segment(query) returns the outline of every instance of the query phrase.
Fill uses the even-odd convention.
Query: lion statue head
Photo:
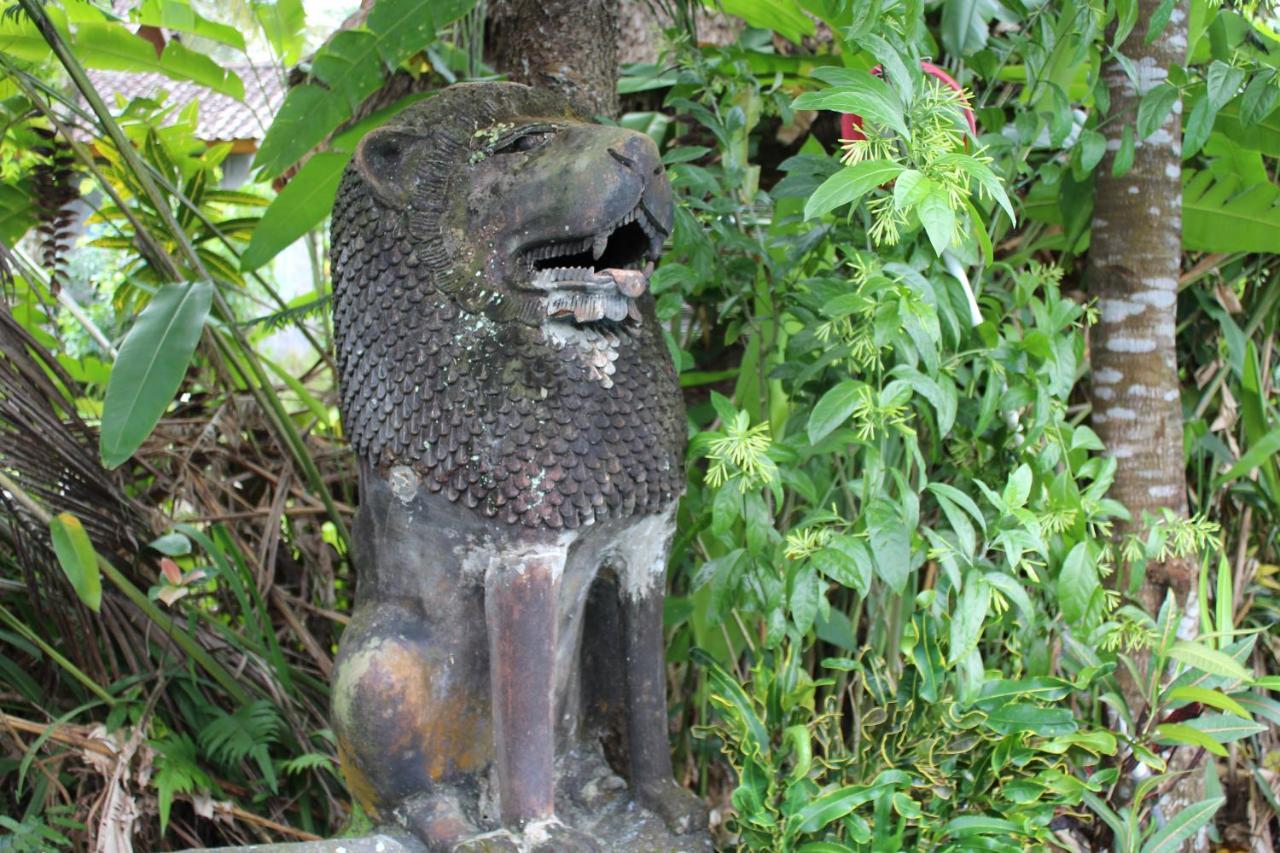
[[[645,134],[587,122],[557,96],[508,82],[454,85],[404,111],[362,140],[341,183],[334,206],[331,247],[338,366],[344,424],[366,476],[408,465],[431,490],[510,524],[557,529],[664,509],[683,489],[682,459],[686,432],[678,385],[648,289],[648,279],[673,224],[672,194],[656,146]]]

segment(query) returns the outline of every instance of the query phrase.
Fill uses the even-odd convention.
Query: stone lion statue
[[[342,417],[359,462],[360,504],[353,535],[359,580],[357,606],[339,649],[333,694],[333,726],[349,789],[376,820],[406,825],[432,850],[707,849],[703,805],[673,781],[667,732],[662,615],[664,572],[683,475],[686,428],[679,388],[646,284],[673,220],[671,190],[654,143],[641,133],[588,123],[557,96],[509,83],[455,85],[408,109],[363,139],[341,183],[333,211],[331,251]]]

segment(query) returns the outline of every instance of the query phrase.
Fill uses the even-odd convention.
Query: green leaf
[[[928,235],[935,252],[939,255],[949,246],[955,233],[955,214],[950,205],[949,197],[945,189],[936,186],[919,202],[916,211]]]
[[[1210,706],[1236,715],[1247,720],[1253,719],[1249,713],[1235,700],[1219,691],[1195,686],[1179,686],[1169,690],[1165,697],[1166,701],[1173,703],[1197,703]]]
[[[941,27],[942,40],[947,53],[957,56],[968,56],[986,47],[989,35],[989,21],[1002,9],[996,0],[945,0],[942,10]]]
[[[254,167],[268,177],[276,176],[290,167],[352,115],[354,107],[381,84],[385,68],[393,68],[430,43],[434,32],[467,12],[476,0],[451,0],[443,3],[432,0],[378,0],[366,19],[365,29],[343,30],[313,56],[311,66],[316,79],[326,85],[309,83],[291,88],[264,138],[254,161]]]
[[[157,72],[175,80],[190,80],[239,100],[244,98],[244,84],[234,72],[205,55],[187,48],[176,40],[169,40],[159,58],[152,43],[134,34],[119,23],[81,23],[76,29],[73,45],[77,58],[88,68],[134,72]]]
[[[1233,714],[1208,714],[1188,720],[1186,725],[1205,734],[1219,743],[1229,743],[1267,731],[1268,726],[1250,719],[1243,719]]]
[[[964,492],[952,485],[941,482],[931,482],[925,489],[938,496],[944,497],[963,509],[968,513],[985,533],[986,529],[985,518],[975,502]]]
[[[1020,680],[999,679],[983,683],[975,703],[980,707],[993,707],[1004,704],[1009,700],[1016,697],[1024,697],[1045,702],[1053,702],[1061,699],[1071,692],[1072,683],[1063,679],[1045,676],[1038,676]]]
[[[1183,132],[1183,140],[1182,159],[1188,159],[1202,148],[1212,131],[1216,112],[1207,98],[1200,98],[1194,104],[1186,121]]]
[[[185,32],[222,43],[243,51],[245,47],[244,38],[240,31],[234,27],[206,19],[193,10],[187,0],[145,0],[142,4],[133,10],[132,14],[135,21],[141,24]]]
[[[1118,177],[1123,176],[1129,172],[1132,167],[1134,157],[1135,145],[1133,129],[1126,126],[1122,132],[1120,146],[1112,163],[1112,175]]]
[[[1177,853],[1182,847],[1183,843],[1197,834],[1201,828],[1205,826],[1217,811],[1225,802],[1225,797],[1216,797],[1187,805],[1168,821],[1163,828],[1149,839],[1142,849],[1142,853]]]
[[[876,126],[893,130],[907,140],[911,138],[901,101],[886,82],[868,72],[835,66],[824,66],[813,70],[813,76],[834,87],[823,91],[802,94],[793,105],[795,109],[824,109],[859,115]]]
[[[1262,121],[1273,111],[1280,96],[1280,87],[1274,85],[1275,69],[1265,68],[1255,73],[1242,94],[1239,106],[1239,121],[1246,128],[1252,127]]]
[[[1151,16],[1145,38],[1145,44],[1151,44],[1163,33],[1178,0],[1161,0],[1160,4],[1156,7]]]
[[[1280,453],[1280,426],[1269,432],[1262,438],[1251,446],[1222,476],[1215,485],[1219,487],[1248,474]]]
[[[1106,150],[1106,138],[1099,132],[1092,129],[1085,129],[1081,134],[1077,146],[1079,151],[1080,165],[1084,174],[1091,173],[1100,161]]]
[[[996,175],[988,165],[970,155],[956,152],[952,152],[939,157],[934,161],[937,166],[956,166],[965,172],[969,177],[977,182],[982,192],[996,201],[1008,216],[1011,223],[1017,222],[1014,209],[1005,189],[1003,181]]]
[[[313,76],[323,82],[332,93],[337,93],[345,100],[348,113],[353,113],[363,100],[379,88],[383,79],[383,68],[380,62],[379,39],[371,32],[364,30],[344,30],[335,34],[324,47],[313,59],[311,68]]]
[[[1145,140],[1162,125],[1170,113],[1175,102],[1179,96],[1179,89],[1166,82],[1153,87],[1144,94],[1139,104],[1136,124],[1138,140]]]
[[[130,458],[150,433],[179,388],[208,316],[213,294],[213,285],[208,282],[166,285],[158,291],[125,338],[111,372],[106,392],[100,431],[100,451],[104,465],[112,469]]]
[[[240,258],[241,271],[249,271],[259,268],[324,220],[330,213],[343,172],[352,155],[347,152],[326,152],[312,156],[265,211],[249,244]]]
[[[1208,69],[1206,75],[1207,97],[1214,114],[1235,97],[1246,75],[1245,70],[1228,65],[1220,60],[1214,60]]]
[[[963,815],[952,819],[943,828],[943,837],[967,838],[971,836],[994,835],[1001,836],[1020,835],[1021,831],[1017,825],[1010,821],[1000,818],[983,815]]]
[[[101,601],[101,580],[97,554],[79,519],[69,513],[64,512],[53,517],[49,523],[53,548],[59,564],[81,601],[95,612],[99,612]]]
[[[886,160],[865,160],[853,166],[844,168],[828,178],[816,189],[805,205],[805,219],[812,219],[847,203],[855,202],[868,192],[897,178],[905,170],[899,164]]]
[[[1243,184],[1237,176],[1184,169],[1183,192],[1183,248],[1190,251],[1226,253],[1234,252],[1273,253],[1280,244],[1280,189],[1270,183]]]
[[[1079,542],[1069,552],[1057,582],[1058,602],[1065,620],[1069,623],[1076,623],[1085,616],[1100,585],[1095,564],[1087,542]]]
[[[1177,640],[1169,652],[1170,657],[1186,665],[1215,676],[1246,682],[1252,681],[1252,675],[1248,670],[1229,655],[1194,641]]]
[[[1006,735],[1024,732],[1030,732],[1046,737],[1051,737],[1070,734],[1076,731],[1076,725],[1072,711],[1067,708],[1044,708],[1026,703],[1009,703],[988,712],[985,724],[996,732]]]
[[[814,24],[794,0],[704,0],[704,5],[740,18],[751,26],[776,32],[795,44],[799,44],[805,36],[814,35]]]
[[[877,575],[897,594],[903,593],[910,570],[910,531],[902,518],[897,505],[881,496],[872,500],[865,513]]]
[[[808,419],[807,432],[811,444],[816,444],[845,422],[856,407],[862,396],[863,383],[852,380],[845,380],[826,391],[813,408]]]
[[[305,26],[305,15],[301,0],[275,0],[269,3],[262,0],[253,0],[253,13],[270,44],[284,65],[293,65],[299,60],[303,42],[303,34]]]
[[[951,616],[948,664],[953,665],[977,647],[990,606],[990,588],[979,570],[973,570],[968,573],[955,610]]]

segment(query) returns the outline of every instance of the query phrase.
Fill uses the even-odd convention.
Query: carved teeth
[[[593,260],[599,260],[605,252],[606,246],[608,241],[609,233],[603,233],[595,236],[592,246],[592,252]]]

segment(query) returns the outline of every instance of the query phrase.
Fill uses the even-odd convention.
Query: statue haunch
[[[344,425],[359,458],[361,502],[354,529],[359,601],[338,653],[332,715],[343,769],[352,792],[376,819],[404,823],[434,850],[595,850],[610,833],[584,830],[605,793],[622,786],[603,759],[606,752],[645,811],[627,811],[702,849],[705,812],[672,778],[666,721],[662,613],[664,572],[682,480],[685,423],[679,390],[646,284],[672,223],[672,194],[655,145],[643,134],[587,123],[556,96],[509,83],[456,85],[410,108],[362,140],[338,190],[331,229],[337,351]]]

